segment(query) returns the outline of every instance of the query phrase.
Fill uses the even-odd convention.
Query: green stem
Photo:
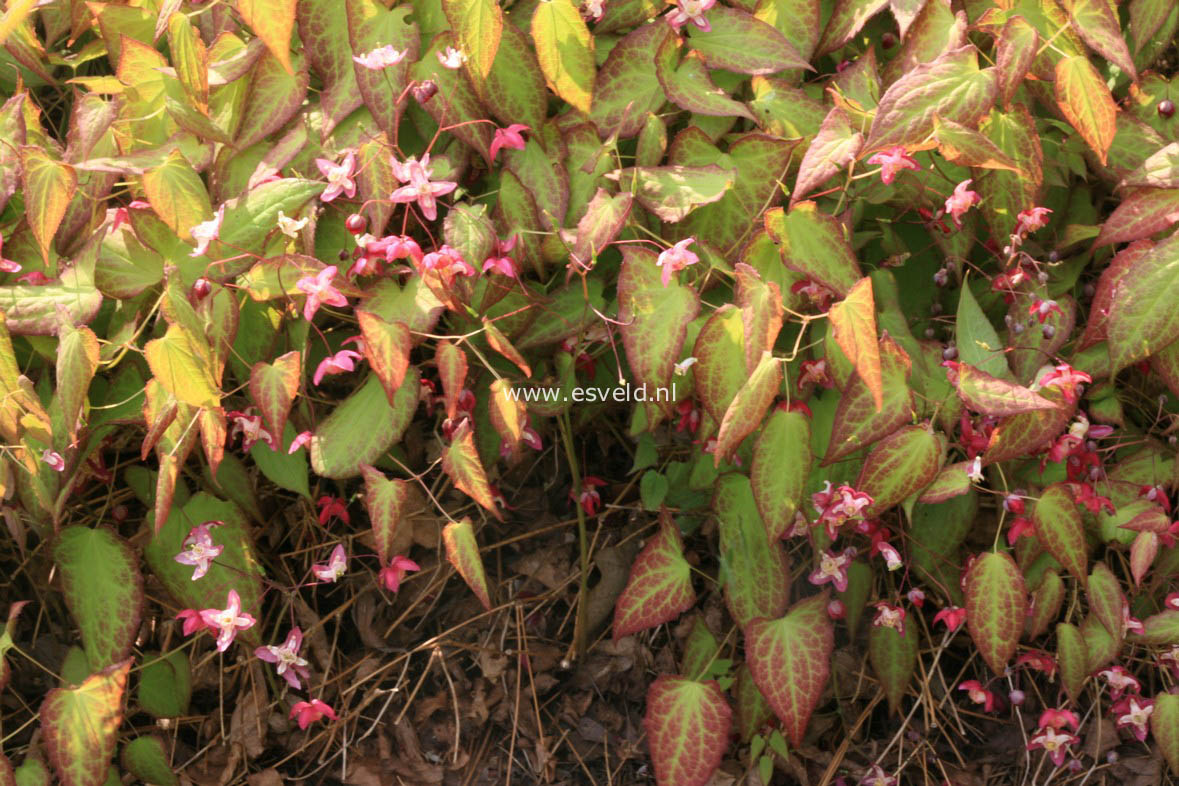
[[[571,476],[571,482],[574,493],[578,527],[580,563],[580,576],[574,636],[574,653],[578,660],[585,654],[587,634],[586,627],[588,580],[590,570],[588,541],[585,514],[580,504],[576,503],[576,496],[581,487],[581,476],[573,446],[572,433],[568,411],[561,413],[559,422],[562,438]]]

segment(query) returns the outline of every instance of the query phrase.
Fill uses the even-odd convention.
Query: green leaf
[[[864,143],[864,135],[859,131],[853,129],[850,116],[841,108],[837,106],[831,108],[818,132],[810,143],[801,161],[791,197],[792,205],[826,182],[855,159]]]
[[[78,179],[74,168],[53,159],[41,148],[33,146],[20,147],[20,156],[25,213],[30,227],[41,251],[44,264],[49,264],[49,246],[76,191]]]
[[[263,41],[270,52],[288,73],[293,73],[290,57],[291,39],[296,17],[296,0],[237,0],[237,8],[243,19],[253,32]]]
[[[728,473],[716,481],[713,508],[719,521],[721,574],[725,600],[730,612],[739,625],[747,624],[756,617],[773,617],[785,610],[789,601],[789,566],[780,541],[769,539],[758,512],[749,480],[742,474]]]
[[[1006,22],[997,40],[996,64],[999,75],[998,98],[1004,106],[1009,106],[1018,88],[1023,82],[1039,47],[1039,37],[1036,29],[1021,16],[1012,16]]]
[[[145,347],[144,353],[153,375],[168,392],[180,401],[199,408],[217,407],[220,402],[220,394],[213,369],[208,343],[201,343],[205,338],[194,336],[178,324],[169,326],[164,336],[149,342]]]
[[[957,390],[963,401],[970,409],[986,415],[1001,417],[1042,410],[1056,409],[1060,406],[1026,387],[995,377],[963,362],[957,370]]]
[[[1107,156],[1116,132],[1117,107],[1106,84],[1086,55],[1073,55],[1059,59],[1056,65],[1054,86],[1057,104],[1064,116],[1093,150],[1102,164],[1107,163]]]
[[[685,641],[681,665],[681,674],[691,679],[700,679],[712,669],[718,665],[717,659],[719,655],[720,644],[701,615],[696,615],[693,619],[691,628]]]
[[[547,110],[547,96],[545,83],[536,55],[531,46],[527,34],[512,24],[503,27],[502,35],[490,72],[485,81],[477,80],[476,88],[484,91],[488,109],[504,126],[517,122],[522,123],[533,129],[539,129],[543,126]]]
[[[877,413],[883,407],[883,383],[871,278],[865,277],[854,285],[843,300],[831,307],[828,313],[835,339],[843,353],[853,365],[867,388],[872,393]]]
[[[1001,675],[1015,651],[1023,626],[1027,605],[1027,594],[1023,577],[1011,557],[1003,552],[989,552],[978,556],[965,575],[964,580],[968,630],[985,663],[997,674]]]
[[[1153,736],[1173,774],[1179,775],[1179,694],[1161,692],[1154,697],[1154,708],[1150,719]]]
[[[448,560],[474,593],[486,610],[491,610],[491,601],[483,565],[470,517],[465,517],[459,522],[451,522],[446,525],[442,534]]]
[[[696,596],[691,583],[691,567],[683,556],[683,545],[678,526],[667,511],[660,512],[658,532],[649,540],[632,565],[626,586],[615,604],[613,631],[614,640],[672,621],[694,604]]]
[[[938,150],[946,159],[959,166],[986,169],[1001,169],[1019,173],[1019,168],[1015,160],[1006,153],[987,137],[972,128],[934,116],[934,133]]]
[[[1134,81],[1138,82],[1138,75],[1121,30],[1115,9],[1103,0],[1065,0],[1062,4],[1067,12],[1073,28],[1090,48],[1114,64]]]
[[[77,438],[77,424],[85,403],[90,385],[98,368],[100,349],[98,339],[90,329],[85,327],[74,328],[67,323],[60,328],[56,364],[56,393],[71,440]]]
[[[1114,638],[1095,615],[1089,614],[1082,622],[1080,628],[1085,644],[1087,659],[1086,672],[1091,674],[1114,660],[1119,650],[1119,641]]]
[[[748,370],[745,361],[745,342],[742,312],[730,304],[724,304],[711,315],[700,330],[691,353],[698,360],[691,368],[697,396],[710,416],[719,424],[723,419],[737,393],[748,379]]]
[[[92,669],[101,669],[121,661],[129,655],[138,631],[143,602],[143,584],[135,555],[129,545],[109,529],[74,526],[63,529],[54,548],[54,560],[61,573],[63,589],[67,605],[81,631],[84,649]]]
[[[681,108],[698,114],[721,117],[735,116],[755,120],[749,109],[742,103],[731,98],[728,93],[714,84],[702,56],[697,53],[689,53],[681,63],[679,57],[680,40],[676,37],[666,37],[661,46],[655,63],[657,76],[669,100]]]
[[[590,118],[602,138],[616,134],[621,138],[633,137],[643,129],[649,113],[657,112],[667,100],[665,92],[653,63],[662,47],[674,34],[669,25],[643,24],[628,34],[613,47],[597,76]]]
[[[790,42],[774,27],[741,10],[719,5],[708,11],[710,30],[704,31],[693,25],[687,28],[689,44],[701,55],[710,67],[754,75],[772,74],[789,69],[813,70]]]
[[[719,467],[722,461],[732,454],[746,437],[757,429],[781,387],[782,381],[781,362],[767,350],[763,354],[760,362],[749,376],[745,384],[737,391],[720,424],[716,439],[714,454],[714,466]]]
[[[727,750],[732,711],[719,685],[714,681],[700,682],[672,675],[661,675],[648,687],[647,708],[643,720],[658,786],[703,786],[709,782]]]
[[[456,434],[442,456],[442,468],[457,488],[477,502],[498,519],[503,518],[492,495],[490,486],[477,449],[473,432],[468,430],[462,434]]]
[[[261,601],[261,570],[249,537],[249,524],[244,514],[233,504],[200,491],[184,504],[173,508],[165,521],[144,548],[145,562],[181,608],[203,609],[210,608],[223,608],[230,589],[236,590],[241,598],[243,610],[259,618]],[[200,580],[192,581],[193,567],[175,562],[174,557],[183,550],[183,543],[193,527],[209,521],[223,522],[210,530],[213,541],[224,548],[222,553],[210,563],[208,572]],[[259,630],[256,626],[240,632],[239,636],[249,647],[259,644]]]
[[[663,221],[674,223],[681,221],[697,207],[719,201],[733,185],[736,174],[736,169],[727,169],[714,165],[690,166],[633,167],[616,170],[607,174],[607,178],[618,182],[622,189],[632,191],[640,203]]]
[[[59,688],[49,691],[41,707],[41,725],[50,761],[63,786],[103,786],[115,750],[117,731],[122,719],[122,698],[131,661],[127,660],[93,675],[76,688]]]
[[[151,735],[136,738],[123,747],[121,757],[123,768],[145,783],[161,786],[177,786],[179,780],[169,764],[163,741],[157,736]]]
[[[854,487],[872,497],[875,502],[865,511],[876,516],[922,490],[936,478],[944,459],[944,447],[941,439],[924,426],[910,426],[899,430],[876,444],[866,458]]]
[[[293,454],[289,453],[289,446],[296,436],[293,425],[288,421],[283,431],[276,434],[275,438],[278,448],[273,450],[266,442],[260,440],[251,447],[250,456],[254,463],[266,478],[280,487],[297,493],[308,499],[312,499],[308,479],[308,463],[305,451],[297,451]]]
[[[1035,505],[1032,516],[1037,537],[1049,552],[1064,568],[1084,585],[1087,578],[1086,566],[1088,559],[1080,513],[1066,485],[1057,483],[1046,488]],[[1120,607],[1117,612],[1120,626]]]
[[[191,229],[210,218],[213,212],[204,184],[191,165],[178,149],[173,149],[163,164],[145,173],[142,178],[144,190],[151,206],[168,227],[182,239],[189,242],[192,238]]]
[[[252,71],[247,99],[241,113],[241,123],[237,131],[236,147],[245,149],[263,140],[280,129],[292,119],[302,106],[307,94],[309,75],[307,64],[302,55],[296,55],[293,64],[295,69],[293,74],[286,65],[269,54],[264,54],[257,62]]]
[[[234,257],[241,256],[243,250],[260,253],[264,239],[276,230],[279,211],[289,216],[296,215],[307,201],[322,192],[324,183],[294,178],[284,178],[259,184],[240,197],[226,202],[220,237],[223,244],[235,250]],[[209,269],[210,274],[225,278],[231,278],[250,268],[255,263],[252,256],[215,262]]]
[[[982,458],[983,465],[1004,461],[1021,456],[1042,446],[1063,432],[1076,410],[1075,405],[1066,401],[1058,388],[1042,388],[1040,395],[1059,406],[1053,409],[1033,411],[1006,417],[996,426],[987,449]]]
[[[277,437],[283,434],[291,407],[298,392],[301,374],[301,354],[297,351],[292,351],[280,356],[272,363],[258,362],[250,369],[249,388],[251,398],[258,407],[267,431],[273,436]]]
[[[1124,276],[1116,285],[1116,291],[1112,296],[1108,321],[1109,347],[1112,370],[1117,371],[1157,352],[1179,339],[1179,314],[1167,296],[1179,283],[1179,236],[1174,234],[1133,260],[1133,274]]]
[[[373,463],[401,438],[409,424],[419,401],[419,383],[416,371],[411,370],[396,395],[394,402],[390,404],[379,379],[375,374],[370,374],[361,386],[335,408],[316,428],[310,447],[311,465],[316,474],[330,478],[345,478],[360,475],[362,465]]]
[[[1081,698],[1084,683],[1088,675],[1088,657],[1084,638],[1077,627],[1068,623],[1061,623],[1056,626],[1057,650],[1057,661],[1060,671],[1062,684],[1070,699],[1077,703]]]
[[[1032,592],[1028,618],[1025,625],[1025,634],[1028,639],[1036,639],[1045,633],[1057,618],[1064,598],[1065,589],[1063,581],[1055,570],[1050,569],[1045,572],[1038,586]]]
[[[897,632],[894,628],[881,626],[872,626],[869,632],[869,660],[885,692],[890,710],[894,715],[899,713],[901,702],[911,680],[916,665],[919,643],[919,626],[906,624],[904,636]]]
[[[948,49],[935,60],[917,65],[890,86],[880,99],[861,157],[896,146],[914,147],[923,143],[933,130],[935,116],[969,127],[977,126],[979,120],[989,112],[995,98],[997,88],[994,69],[979,70],[977,60],[977,51],[972,44],[953,49]]]
[[[357,308],[356,314],[364,342],[364,354],[374,372],[379,379],[391,404],[395,403],[397,393],[404,381],[409,365],[409,356],[412,341],[409,328],[404,322],[390,322],[373,313]]]
[[[882,409],[877,410],[871,393],[858,375],[852,377],[839,400],[823,466],[828,465],[891,434],[904,425],[912,422],[914,409],[913,396],[908,381],[911,366],[908,358],[892,339],[881,339],[881,362],[884,396]]]
[[[166,654],[150,652],[144,654],[136,695],[140,708],[158,718],[177,718],[188,712],[192,689],[191,665],[185,650],[179,649]]]
[[[810,420],[800,412],[792,412],[776,409],[769,417],[754,447],[750,475],[753,494],[770,542],[776,542],[793,526],[795,513],[802,499],[805,486],[813,461],[811,451]]]
[[[649,470],[642,475],[640,482],[640,500],[645,510],[652,511],[657,511],[665,500],[669,489],[669,482],[666,475],[653,470]]]
[[[542,73],[553,92],[580,112],[587,113],[591,111],[595,78],[594,41],[576,6],[569,0],[545,0],[537,4],[531,23],[531,31]]]
[[[834,633],[832,624],[826,612],[827,597],[825,593],[800,601],[784,616],[778,619],[755,619],[745,627],[746,657],[754,682],[781,721],[788,740],[796,748],[801,747],[810,717],[821,697],[830,673],[830,660],[834,647]]]
[[[845,297],[863,277],[854,254],[842,228],[833,216],[819,211],[816,203],[808,201],[794,204],[787,213],[778,208],[765,213],[765,227],[775,242],[779,245],[783,262],[788,268],[830,289],[839,297]]]
[[[955,325],[956,342],[959,352],[960,362],[974,367],[992,377],[1009,379],[1011,376],[1003,350],[1004,345],[991,323],[979,306],[970,287],[964,284],[961,290]]]
[[[404,551],[397,546],[406,544],[409,531],[401,525],[411,512],[415,512],[420,506],[420,493],[407,481],[398,478],[388,479],[379,470],[365,465],[362,469],[364,480],[364,502],[371,522],[374,540],[380,564],[385,566],[396,555]]]
[[[415,10],[410,4],[400,4],[390,10],[374,0],[346,0],[345,8],[352,54],[363,54],[381,46],[390,45],[407,53],[402,62],[379,71],[373,71],[357,64],[353,66],[358,89],[377,124],[390,139],[395,139],[404,106],[401,96],[408,84],[410,67],[419,57],[420,42],[418,24],[407,20]],[[333,8],[339,9],[339,1],[333,0]]]
[[[612,195],[604,189],[598,188],[577,225],[575,242],[572,252],[573,258],[588,267],[593,265],[599,253],[615,240],[625,225],[630,214],[634,196],[627,192]]]
[[[456,36],[458,46],[468,58],[473,77],[479,80],[485,79],[491,71],[501,39],[504,23],[503,16],[497,0],[441,0],[442,7]]]

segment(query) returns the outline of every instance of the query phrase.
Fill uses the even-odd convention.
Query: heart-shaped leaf
[[[388,321],[373,313],[362,309],[356,309],[356,314],[363,338],[364,354],[374,372],[380,381],[391,406],[396,400],[397,391],[403,383],[408,369],[412,341],[409,328],[403,321]]]
[[[917,625],[906,625],[904,635],[898,633],[894,628],[882,626],[872,626],[869,633],[869,660],[884,689],[889,705],[890,711],[894,714],[899,713],[901,700],[911,680],[917,662],[919,630]]]
[[[732,712],[721,688],[715,681],[701,682],[671,675],[661,675],[651,684],[647,694],[647,707],[643,723],[649,742],[656,782],[660,786],[703,786],[708,783],[727,749]]]
[[[590,113],[595,82],[594,40],[578,10],[571,0],[550,0],[537,5],[532,17],[531,30],[541,70],[550,89],[580,112]]]
[[[775,617],[785,609],[789,601],[789,565],[779,540],[770,540],[758,512],[749,480],[744,475],[729,473],[716,480],[713,507],[718,518],[720,535],[720,556],[724,570],[722,577],[725,600],[732,615],[740,624],[746,624],[755,617]]]
[[[125,745],[121,753],[120,760],[125,769],[144,783],[155,784],[162,786],[177,786],[179,780],[168,762],[168,756],[163,742],[158,736],[151,735],[138,737]]]
[[[399,531],[401,523],[415,502],[416,490],[409,482],[398,478],[388,479],[377,469],[367,465],[361,468],[364,479],[364,502],[370,518],[378,556],[381,564],[385,566],[398,552],[395,545],[404,540]]]
[[[691,567],[683,556],[683,545],[678,526],[665,510],[660,513],[658,533],[649,540],[632,565],[626,586],[616,602],[613,626],[613,636],[615,640],[673,620],[695,603],[696,596],[691,583]]]
[[[1088,657],[1084,638],[1077,627],[1068,623],[1061,623],[1056,626],[1057,650],[1057,661],[1061,676],[1062,683],[1069,696],[1074,702],[1079,701],[1082,694],[1084,682],[1088,676]]]
[[[864,512],[877,515],[921,490],[934,481],[940,471],[944,452],[942,441],[926,427],[912,426],[901,429],[877,443],[865,459],[855,487],[873,498],[873,504]]]
[[[1091,613],[1099,619],[1114,639],[1120,642],[1124,634],[1123,608],[1127,607],[1127,600],[1116,577],[1103,562],[1097,562],[1088,579],[1086,591]]]
[[[258,407],[265,426],[271,435],[276,436],[282,435],[293,402],[298,392],[301,374],[301,354],[297,351],[291,351],[275,359],[273,363],[258,362],[250,370],[249,387],[251,398]]]
[[[448,560],[474,593],[486,610],[490,610],[491,602],[483,564],[471,521],[467,516],[459,522],[451,522],[446,525],[442,533]]]
[[[724,168],[715,164],[698,166],[675,165],[650,167],[632,167],[616,170],[605,175],[610,179],[618,182],[622,188],[634,189],[634,195],[641,205],[663,221],[673,223],[681,221],[696,208],[720,200],[734,184],[736,170]]]
[[[1062,113],[1096,154],[1101,163],[1105,164],[1116,133],[1117,107],[1105,82],[1090,61],[1087,55],[1072,55],[1060,59],[1056,64],[1054,85],[1056,101]]]
[[[390,405],[378,376],[371,374],[360,387],[334,409],[317,427],[312,438],[310,452],[312,468],[319,475],[330,478],[344,478],[360,475],[362,465],[371,464],[400,439],[410,422],[419,402],[420,388],[416,370],[410,370]]]
[[[871,391],[858,375],[853,376],[839,399],[831,435],[823,465],[828,465],[892,433],[913,419],[913,394],[908,381],[912,364],[902,349],[889,338],[881,339],[881,363],[884,395],[882,408],[877,410]]]
[[[442,455],[442,468],[458,489],[476,501],[497,518],[502,518],[493,496],[475,443],[474,434],[470,429],[464,429],[461,434],[457,434]]]
[[[110,529],[72,526],[62,530],[54,547],[54,560],[61,573],[66,604],[81,630],[84,649],[92,669],[101,669],[121,661],[129,655],[138,630],[143,604],[143,582],[138,567],[138,559],[130,547]]]
[[[122,719],[122,701],[131,659],[90,676],[76,688],[57,688],[48,693],[41,707],[41,724],[50,761],[63,786],[100,786],[105,782],[117,739],[117,731]]]
[[[792,270],[833,291],[837,296],[845,297],[863,277],[852,249],[841,227],[833,216],[820,212],[815,202],[805,201],[792,205],[788,212],[779,208],[768,211],[764,218],[766,230],[779,246],[783,263]]]
[[[832,306],[828,313],[836,341],[844,354],[853,365],[866,386],[872,394],[877,413],[883,407],[883,383],[875,313],[875,306],[871,278],[864,278],[855,284],[842,301]]]
[[[966,573],[964,580],[968,630],[985,663],[997,674],[1001,675],[1015,651],[1023,626],[1027,605],[1027,594],[1023,577],[1009,554],[989,551],[977,557]]]
[[[741,443],[747,436],[757,429],[779,390],[782,383],[781,362],[767,350],[745,384],[737,391],[721,422],[718,432],[714,452],[714,466],[718,467]]]
[[[1084,584],[1087,577],[1087,551],[1080,513],[1066,486],[1062,484],[1054,484],[1045,489],[1036,504],[1032,516],[1037,536],[1048,551],[1071,574]],[[1120,607],[1118,613],[1120,625]]]
[[[22,177],[22,188],[25,199],[25,212],[31,229],[41,251],[43,260],[47,265],[49,261],[49,246],[76,191],[78,178],[73,168],[49,157],[42,148],[30,146],[20,148],[20,158]]]
[[[791,527],[813,464],[809,419],[800,412],[793,412],[777,409],[770,415],[754,447],[750,478],[754,498],[770,541],[776,543]]]

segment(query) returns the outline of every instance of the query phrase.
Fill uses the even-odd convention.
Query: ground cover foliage
[[[584,0],[211,0],[8,0],[0,17],[0,598],[0,784],[372,784],[1167,783],[1179,773],[1179,525],[1171,509],[1179,476],[1179,132],[1175,5],[1164,0]]]

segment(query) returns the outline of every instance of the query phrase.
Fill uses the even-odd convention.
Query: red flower
[[[1013,520],[1008,530],[1006,537],[1008,544],[1013,545],[1022,536],[1026,534],[1031,535],[1035,533],[1035,528],[1033,523],[1030,519],[1020,516]]]
[[[495,130],[489,153],[492,161],[496,159],[499,149],[506,148],[520,150],[525,149],[525,141],[521,134],[522,131],[531,131],[530,126],[516,123],[504,128],[499,128]]]
[[[959,607],[952,606],[943,609],[936,614],[934,618],[934,623],[943,622],[949,631],[957,631],[966,620],[967,613],[966,609]]]
[[[1064,315],[1058,303],[1054,300],[1047,300],[1036,298],[1028,311],[1029,315],[1037,317],[1042,325],[1053,312],[1062,317]]]
[[[597,514],[601,503],[600,496],[596,490],[597,487],[605,487],[607,482],[595,476],[588,475],[583,477],[581,492],[575,497],[571,490],[570,499],[580,504],[587,515],[592,516]]]
[[[1049,728],[1058,729],[1070,727],[1075,731],[1079,729],[1080,719],[1076,713],[1068,710],[1056,708],[1045,709],[1041,715],[1038,722],[1039,728]]]
[[[320,524],[326,526],[329,521],[333,518],[337,518],[346,524],[350,524],[350,516],[347,510],[347,504],[344,499],[328,496],[322,496],[317,503],[319,510],[318,519]]]
[[[1047,216],[1053,212],[1052,210],[1044,207],[1034,207],[1030,209],[1022,211],[1017,215],[1017,221],[1016,234],[1023,235],[1037,230],[1048,224]]]
[[[969,697],[974,703],[983,705],[984,712],[992,712],[995,707],[996,698],[993,692],[985,688],[981,683],[976,680],[967,680],[959,684],[958,689],[967,691]]]
[[[311,723],[326,717],[334,721],[339,719],[334,710],[327,704],[317,699],[313,699],[309,702],[303,701],[297,702],[292,708],[290,717],[297,720],[300,729],[306,729]]]

